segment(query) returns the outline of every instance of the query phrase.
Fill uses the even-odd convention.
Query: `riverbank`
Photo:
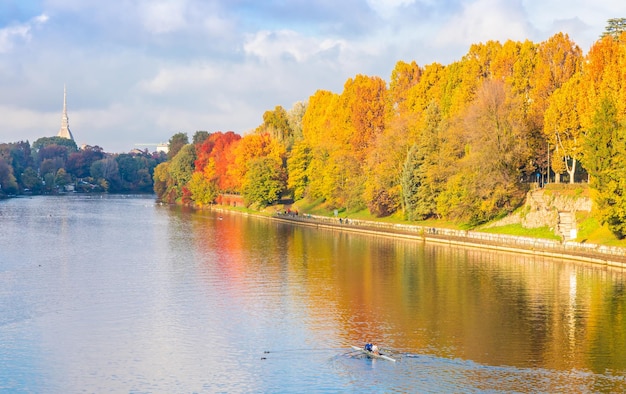
[[[446,244],[453,246],[489,249],[554,258],[577,261],[621,269],[626,269],[626,249],[624,248],[569,241],[563,242],[555,240],[524,237],[467,230],[462,230],[361,220],[329,217],[306,214],[288,213],[279,213],[268,215],[259,214],[221,207],[213,206],[213,210],[229,212],[238,212],[246,214],[299,225],[380,236]]]

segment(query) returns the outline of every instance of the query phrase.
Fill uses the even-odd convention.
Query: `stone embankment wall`
[[[379,235],[385,235],[402,238],[426,240],[454,245],[504,250],[514,252],[583,261],[617,267],[626,268],[626,249],[622,248],[574,242],[560,242],[560,241],[481,232],[428,227],[422,226],[326,217],[310,215],[280,214],[276,218],[292,221],[296,221],[309,226],[336,228],[340,226],[342,230]]]
[[[492,223],[486,227],[495,227],[513,224],[520,224],[525,228],[529,228],[548,227],[565,240],[570,240],[575,238],[577,227],[575,217],[575,213],[579,211],[591,212],[592,206],[592,202],[590,198],[584,197],[577,197],[547,193],[542,189],[538,189],[529,192],[523,209],[496,222]]]

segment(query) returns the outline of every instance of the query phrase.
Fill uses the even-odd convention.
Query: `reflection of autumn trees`
[[[232,298],[243,313],[275,313],[277,325],[294,320],[311,328],[303,346],[334,347],[372,341],[400,351],[473,361],[479,364],[551,369],[559,371],[589,371],[603,375],[608,369],[626,370],[626,285],[621,271],[567,262],[491,251],[448,247],[302,227],[238,215],[224,214],[222,220],[217,220],[217,214],[196,213],[185,223],[186,241],[193,242],[200,272],[211,272],[202,279],[218,275],[222,280],[206,282],[207,289],[218,283],[226,283],[222,292]],[[264,297],[250,298],[258,292]]]
[[[399,214],[411,220],[438,217],[478,224],[516,209],[530,182],[540,179],[559,182],[563,177],[570,182],[589,179],[595,188],[599,174],[590,171],[586,157],[594,156],[587,139],[603,140],[593,134],[603,134],[610,141],[618,134],[594,124],[594,113],[604,99],[616,106],[616,125],[623,124],[626,111],[626,39],[613,31],[596,42],[587,55],[565,34],[559,33],[541,43],[508,41],[504,43],[493,41],[472,45],[461,59],[448,65],[436,63],[422,66],[399,61],[392,72],[389,84],[378,77],[359,75],[348,79],[339,93],[322,90],[315,92],[306,104],[298,103],[290,110],[277,106],[263,114],[263,123],[251,133],[239,138],[233,133],[215,133],[195,139],[196,165],[190,197],[197,202],[210,200],[216,192],[244,193],[248,204],[266,205],[283,195],[324,201],[328,208],[367,209],[376,216]],[[606,171],[621,172],[626,160],[613,160]],[[615,199],[617,215],[626,210],[626,200]],[[626,235],[622,229],[612,225],[612,230],[621,237]],[[186,140],[177,134],[176,149]]]

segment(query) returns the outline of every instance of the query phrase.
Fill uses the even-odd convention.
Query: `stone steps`
[[[576,228],[575,217],[573,212],[567,211],[559,211],[558,214],[559,221],[558,224],[558,232],[565,240],[574,239],[576,238]]]

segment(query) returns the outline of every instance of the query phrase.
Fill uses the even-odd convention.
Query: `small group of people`
[[[379,355],[380,355],[380,352],[378,346],[374,344],[368,343],[366,343],[364,347],[365,350],[374,354]]]

